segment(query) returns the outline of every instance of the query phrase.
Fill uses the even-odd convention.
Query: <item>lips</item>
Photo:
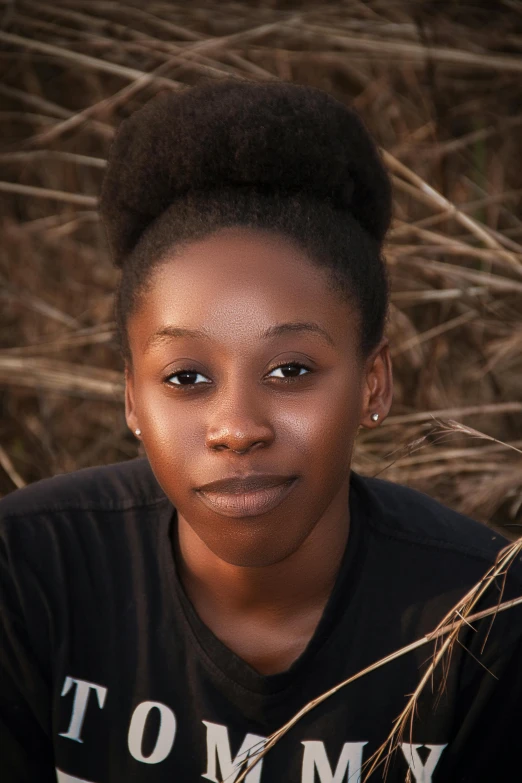
[[[216,492],[220,494],[237,494],[257,491],[281,485],[291,481],[294,477],[288,476],[265,474],[250,474],[245,476],[235,476],[214,481],[199,487],[197,491],[212,492]]]
[[[289,476],[253,474],[249,476],[227,478],[209,483],[198,488],[195,492],[205,504],[214,511],[225,516],[234,517],[244,517],[257,516],[272,510],[289,494],[296,481],[296,477]]]

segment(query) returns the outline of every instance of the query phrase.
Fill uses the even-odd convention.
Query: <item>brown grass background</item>
[[[512,447],[522,448],[522,3],[518,0],[399,2],[392,0],[347,0],[333,4],[294,2],[169,2],[158,0],[3,0],[0,4],[0,122],[0,190],[2,222],[0,272],[0,494],[54,473],[134,457],[139,447],[123,421],[121,365],[114,333],[112,294],[116,281],[95,207],[108,149],[119,122],[159,90],[182,88],[204,78],[286,79],[321,87],[357,109],[380,144],[395,185],[395,215],[386,250],[392,281],[392,299],[388,332],[392,344],[396,389],[392,415],[380,428],[360,435],[354,468],[422,489],[457,509],[517,535],[522,524],[522,457]],[[453,419],[496,440],[438,424]]]

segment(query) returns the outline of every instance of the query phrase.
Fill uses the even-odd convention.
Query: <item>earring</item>
[[[377,422],[379,419],[379,414],[377,413],[373,413],[371,416],[371,420],[375,422]]]
[[[138,438],[141,434],[141,428],[140,430],[139,428],[135,430],[135,434]]]

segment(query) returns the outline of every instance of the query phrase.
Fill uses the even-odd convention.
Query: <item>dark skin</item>
[[[240,228],[219,231],[207,238],[189,243],[158,265],[128,325],[132,364],[126,367],[126,419],[132,432],[139,428],[147,456],[159,483],[178,511],[178,547],[182,583],[201,619],[223,643],[260,673],[272,674],[286,670],[302,653],[312,636],[332,590],[349,533],[349,481],[352,452],[359,427],[375,427],[388,415],[392,397],[392,376],[388,344],[385,338],[368,357],[361,356],[358,310],[333,289],[325,272],[288,238],[268,232]],[[205,483],[251,473],[290,475],[294,479],[289,492],[274,509],[245,518],[226,516],[204,505],[196,490]],[[370,417],[379,413],[378,424]]]

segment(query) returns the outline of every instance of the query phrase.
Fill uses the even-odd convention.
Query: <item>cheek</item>
[[[343,455],[349,459],[360,422],[363,398],[362,391],[358,378],[351,378],[341,373],[337,378],[333,378],[313,392],[287,400],[286,404],[282,404],[274,415],[274,423],[276,431],[287,446],[292,448],[313,465],[314,471],[329,471]]]
[[[316,419],[317,425],[307,445],[309,450],[305,457],[305,464],[307,469],[311,508],[317,513],[321,513],[346,482],[350,473],[354,444],[360,420],[358,398],[344,394],[330,399],[328,406],[324,405]]]
[[[137,407],[143,443],[151,462],[162,463],[175,470],[181,471],[193,452],[204,444],[205,432],[204,412],[195,405],[183,405],[170,394],[160,387],[149,387],[145,383],[137,396]]]

